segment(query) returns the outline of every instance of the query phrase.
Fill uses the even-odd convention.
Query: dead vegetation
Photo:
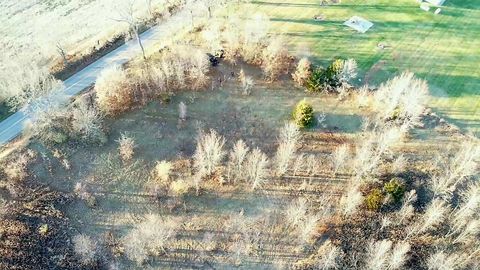
[[[479,203],[480,190],[476,179],[480,154],[478,140],[461,134],[454,135],[464,141],[463,145],[453,144],[448,150],[436,148],[418,151],[416,132],[428,130],[424,127],[428,90],[426,83],[407,72],[387,82],[374,92],[365,87],[360,89],[349,87],[339,100],[354,103],[354,113],[363,114],[362,126],[350,135],[322,125],[329,112],[315,114],[311,105],[309,112],[311,123],[302,126],[288,118],[274,123],[276,134],[262,129],[270,119],[254,118],[253,130],[219,130],[234,124],[214,126],[221,121],[203,122],[194,109],[196,95],[176,101],[174,112],[159,120],[148,107],[151,100],[162,100],[154,106],[166,105],[181,90],[206,90],[200,94],[213,95],[205,89],[211,83],[240,85],[241,91],[231,90],[238,103],[226,102],[226,110],[236,110],[253,86],[243,68],[253,64],[262,71],[261,76],[271,85],[277,80],[289,87],[293,85],[281,76],[292,72],[295,83],[301,87],[312,74],[309,60],[301,59],[296,70],[291,70],[292,60],[282,42],[267,35],[268,18],[256,14],[245,22],[231,15],[219,24],[206,25],[203,32],[193,33],[211,42],[206,46],[179,45],[157,54],[147,60],[105,70],[94,88],[96,104],[78,103],[71,114],[58,111],[37,121],[38,139],[60,143],[58,132],[85,139],[99,136],[103,128],[102,119],[115,128],[115,121],[122,121],[123,113],[145,105],[140,117],[155,118],[160,136],[149,134],[148,141],[118,131],[115,139],[96,149],[62,148],[72,156],[74,167],[62,153],[46,148],[64,169],[42,164],[50,161],[45,153],[34,164],[39,175],[44,167],[49,167],[48,176],[33,176],[28,169],[29,160],[35,158],[31,153],[19,154],[1,167],[13,203],[6,208],[12,217],[2,219],[2,237],[9,239],[1,249],[4,266],[20,265],[19,269],[29,269],[20,257],[26,256],[46,268],[55,265],[70,269],[86,267],[179,268],[202,268],[369,269],[478,269]],[[80,217],[87,221],[74,221],[81,233],[69,231],[66,217],[53,206],[59,199],[82,205]],[[47,189],[32,190],[25,184],[60,176],[68,180],[59,187],[72,191],[75,196],[60,195]],[[163,140],[162,148],[177,143],[187,150],[150,157],[147,150]],[[353,76],[356,63],[342,59],[341,81]],[[205,46],[225,54],[212,63],[203,51]],[[234,114],[227,114],[223,122],[242,121]],[[287,102],[271,99],[274,106],[283,108]],[[197,139],[189,141],[182,133],[194,133]],[[216,72],[223,67],[229,72]]]

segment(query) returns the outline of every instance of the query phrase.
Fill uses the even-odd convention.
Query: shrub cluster
[[[296,72],[292,75],[294,80],[300,85],[306,87],[307,91],[312,92],[320,92],[324,91],[331,92],[339,92],[340,86],[348,86],[350,81],[357,77],[357,64],[355,60],[351,59],[346,60],[340,59],[335,60],[326,68],[319,66],[314,68],[307,59],[301,59],[298,64]]]
[[[335,89],[341,85],[340,76],[343,69],[344,60],[338,59],[332,62],[326,69],[322,67],[316,67],[313,71],[311,75],[306,81],[305,86],[309,92],[323,92],[321,91],[333,92],[337,90]]]
[[[209,61],[207,55],[200,50],[190,47],[178,45],[163,53],[158,56],[148,59],[144,62],[135,63],[131,63],[129,67],[125,69],[119,66],[112,66],[102,71],[95,85],[96,99],[98,105],[102,112],[108,115],[116,115],[130,109],[134,104],[144,104],[156,98],[165,98],[171,92],[187,88],[197,90],[206,86],[208,82]]]
[[[69,138],[79,142],[103,143],[107,140],[103,129],[102,120],[102,116],[96,107],[90,105],[82,98],[69,106],[65,107],[61,104],[50,104],[44,108],[37,110],[31,119],[31,125],[30,130],[41,142],[49,144],[58,144],[65,143]]]

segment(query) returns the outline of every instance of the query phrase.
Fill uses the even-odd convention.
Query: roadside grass
[[[0,121],[2,121],[7,118],[11,115],[14,113],[12,112],[7,104],[3,102],[0,102]]]
[[[473,131],[480,131],[480,71],[477,67],[480,59],[480,2],[473,0],[447,0],[439,15],[433,14],[434,8],[429,12],[422,11],[416,1],[402,0],[393,2],[386,0],[345,0],[338,4],[320,7],[319,1],[311,0],[294,1],[288,0],[254,1],[244,8],[251,11],[267,13],[272,22],[271,31],[285,35],[286,40],[297,55],[310,55],[314,63],[325,64],[336,57],[354,58],[358,61],[362,83],[366,82],[371,85],[376,86],[398,73],[407,70],[412,71],[429,82],[432,96],[431,106],[444,117],[461,127]],[[361,16],[373,22],[374,26],[365,34],[357,33],[343,25],[343,22],[353,15]],[[313,20],[314,15],[325,15],[325,20],[318,22]],[[376,48],[379,43],[387,45],[385,49]]]

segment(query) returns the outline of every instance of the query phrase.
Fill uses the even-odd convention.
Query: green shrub
[[[308,127],[312,125],[314,121],[313,107],[304,99],[297,104],[293,112],[293,119],[297,126],[302,127]]]
[[[333,61],[327,69],[326,72],[326,79],[330,85],[335,85],[339,84],[339,76],[343,69],[345,61],[341,59],[337,59]]]
[[[393,199],[397,202],[402,199],[403,196],[405,191],[405,186],[402,179],[398,178],[394,178],[389,181],[389,182],[384,184],[384,190],[393,197]]]
[[[316,67],[318,68],[314,69],[310,76],[305,82],[305,84],[307,91],[312,92],[319,92],[323,90],[325,86],[326,81],[325,78],[325,69],[321,67]]]
[[[381,190],[377,188],[373,188],[367,196],[365,202],[367,209],[371,210],[372,211],[377,211],[381,206],[383,202],[384,198],[384,196]]]

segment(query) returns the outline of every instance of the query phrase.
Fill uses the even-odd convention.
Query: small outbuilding
[[[371,22],[361,17],[357,16],[354,16],[345,22],[344,21],[344,25],[345,25],[352,28],[361,33],[364,33],[368,31],[374,24]]]

